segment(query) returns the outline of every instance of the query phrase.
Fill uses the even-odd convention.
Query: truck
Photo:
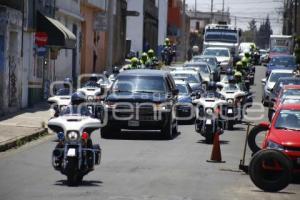
[[[290,35],[271,35],[270,38],[270,51],[276,47],[286,48],[289,52],[291,55],[293,52],[293,37]]]
[[[220,23],[216,24],[209,24],[205,26],[204,34],[203,49],[210,47],[225,47],[229,49],[233,57],[237,57],[238,55],[239,48],[241,36],[241,29],[237,28],[236,26],[224,24],[225,23]]]

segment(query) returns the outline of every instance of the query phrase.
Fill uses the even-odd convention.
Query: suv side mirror
[[[266,82],[266,78],[265,78],[261,80],[262,84],[264,84],[265,86]]]
[[[175,96],[179,94],[179,90],[177,89],[173,89],[172,92],[173,95]]]

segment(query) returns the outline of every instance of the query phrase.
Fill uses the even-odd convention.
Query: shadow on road
[[[226,140],[220,140],[220,144],[223,145],[228,145],[230,142]],[[204,140],[200,140],[196,142],[200,144],[213,145],[211,144],[206,143],[206,141]]]
[[[280,191],[273,194],[277,194],[282,195],[291,194],[297,194],[293,192],[291,192]],[[261,190],[260,190],[251,190],[252,192],[263,193],[269,193]]]
[[[77,186],[78,187],[100,187],[103,183],[102,181],[88,180],[83,180],[82,183]],[[67,180],[59,180],[53,185],[62,186],[67,186],[69,187],[67,183]]]
[[[119,134],[113,134],[109,137],[103,138],[104,139],[123,140],[151,140],[160,141],[164,141],[167,140],[163,138],[161,132],[157,131],[142,131],[144,132],[138,131],[123,131]],[[179,132],[176,133],[178,134],[175,134],[172,140],[176,139],[181,133]]]

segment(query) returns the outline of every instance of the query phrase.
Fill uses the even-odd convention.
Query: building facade
[[[158,3],[154,0],[128,0],[128,10],[132,11],[136,11],[140,14],[137,16],[127,16],[127,25],[126,34],[128,39],[131,40],[131,50],[140,54],[144,51],[151,49],[157,50],[158,45],[158,6],[157,8]]]
[[[22,57],[21,53],[22,35],[22,15],[21,11],[11,7],[0,5],[0,95],[0,116],[10,112],[14,112],[21,108],[22,104],[22,74],[20,69],[22,69]]]
[[[80,43],[81,47],[81,74],[92,73],[100,73],[105,69],[106,61],[107,46],[106,42],[108,38],[106,32],[105,33],[106,28],[104,23],[107,23],[105,17],[107,17],[105,0],[82,0],[81,2],[80,9],[81,15],[84,19],[81,23],[81,39]]]

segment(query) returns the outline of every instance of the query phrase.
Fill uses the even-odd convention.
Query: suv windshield
[[[215,59],[213,58],[207,58],[195,57],[197,58],[193,58],[193,62],[204,62],[209,64],[212,70],[213,70],[217,67],[217,63]]]
[[[273,47],[270,51],[270,52],[275,53],[288,53],[289,51],[290,50],[286,47]]]
[[[224,49],[205,49],[204,53],[203,54],[203,55],[210,56],[225,57],[229,57],[229,53],[228,50]]]
[[[113,86],[113,91],[116,92],[129,92],[133,93],[137,92],[146,93],[164,93],[166,92],[166,88],[164,83],[164,79],[163,77],[151,76],[119,76]]]
[[[276,122],[275,127],[277,129],[298,130],[296,131],[299,131],[300,129],[300,111],[298,110],[282,110],[279,115]]]
[[[282,88],[284,87],[282,86],[289,85],[300,85],[300,79],[294,79],[288,78],[286,79],[279,79],[276,83],[274,87],[274,94],[277,96]]]
[[[199,64],[192,64],[190,65],[185,65],[185,67],[189,68],[187,67],[197,68],[201,73],[208,74],[210,73],[209,67],[207,65]]]

